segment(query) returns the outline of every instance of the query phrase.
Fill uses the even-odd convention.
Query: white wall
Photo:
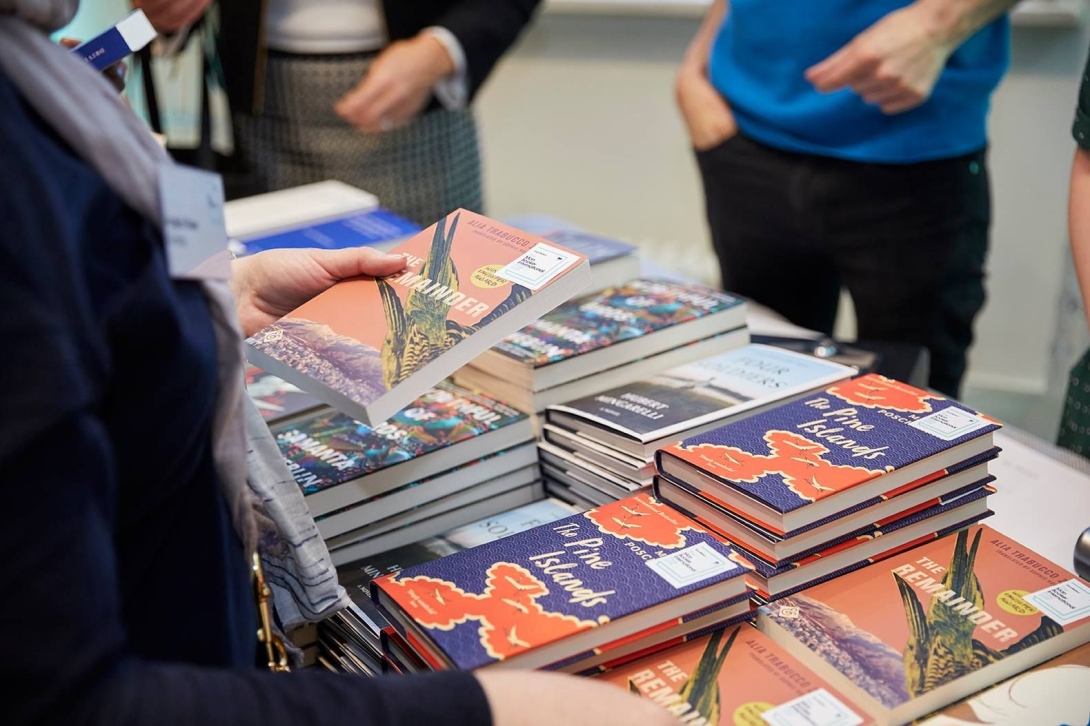
[[[717,274],[707,263],[708,238],[698,177],[672,98],[673,72],[698,23],[693,18],[572,16],[547,12],[495,75],[477,105],[485,144],[486,193],[491,214],[539,211],[567,217],[598,232],[648,244],[648,249],[667,263],[710,280]],[[980,320],[970,376],[970,385],[1028,392],[1045,390],[1064,258],[1066,177],[1073,145],[1068,134],[1087,44],[1087,33],[1076,30],[1016,28],[1012,70],[996,96],[992,124],[992,165],[995,208],[988,305]]]

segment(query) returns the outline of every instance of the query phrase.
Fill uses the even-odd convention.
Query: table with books
[[[749,342],[751,328],[800,335],[728,293],[668,276],[641,276],[635,249],[544,216],[495,221],[461,210],[404,242],[410,269],[388,279],[346,281],[249,340],[248,385],[305,497],[353,604],[295,638],[321,667],[371,676],[449,669],[541,668],[599,678],[663,705],[687,724],[903,724],[929,716],[927,723],[1089,723],[1090,709],[1090,586],[1069,571],[1074,540],[1090,522],[1090,476],[1056,460],[1056,452],[958,403],[902,383],[805,353]],[[375,207],[362,203],[320,224],[374,232]],[[273,235],[248,230],[237,249],[261,250]],[[276,228],[278,238],[313,239],[302,222]]]

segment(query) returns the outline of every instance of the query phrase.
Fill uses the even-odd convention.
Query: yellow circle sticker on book
[[[1020,616],[1027,616],[1039,614],[1039,610],[1022,598],[1030,592],[1024,590],[1008,590],[1000,593],[997,597],[997,604],[1005,611],[1012,614]]]
[[[476,286],[481,288],[494,289],[498,288],[509,283],[509,281],[498,276],[495,274],[504,266],[496,264],[480,267],[471,276],[471,282]]]
[[[765,702],[748,702],[738,707],[733,714],[733,722],[735,726],[767,726],[767,722],[760,715],[773,709],[775,705]]]

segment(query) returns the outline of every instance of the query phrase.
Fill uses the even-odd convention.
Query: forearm
[[[1069,224],[1069,236],[1075,268],[1084,305],[1088,311],[1088,319],[1090,319],[1090,151],[1078,147],[1072,166],[1070,183],[1068,216]]]
[[[714,0],[709,9],[697,33],[689,45],[683,59],[681,68],[682,72],[695,72],[701,74],[705,73],[708,58],[716,36],[725,18],[729,8],[727,0]]]
[[[923,11],[931,26],[933,32],[945,43],[955,47],[986,25],[1013,8],[1021,0],[916,0],[914,5]]]

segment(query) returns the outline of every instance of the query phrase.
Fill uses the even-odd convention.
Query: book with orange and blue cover
[[[992,450],[992,433],[1000,427],[996,422],[954,401],[872,373],[675,444],[657,453],[656,464],[664,475],[710,493],[743,516],[776,533],[784,534],[834,515],[932,473]]]
[[[978,524],[765,606],[760,611],[758,625],[767,635],[869,712],[881,726],[906,723],[1090,641],[1090,585],[1062,567],[994,529]]]
[[[458,210],[390,251],[406,257],[407,269],[384,278],[362,277],[341,281],[247,340],[247,355],[252,363],[290,382],[355,419],[370,425],[385,421],[426,391],[504,338],[581,292],[590,282],[589,264],[584,256],[467,210]]]
[[[622,500],[373,581],[372,594],[378,606],[408,642],[433,668],[470,670],[485,667],[562,668],[597,655],[596,649],[683,617],[721,608],[723,603],[747,597],[744,576],[747,571],[731,547],[646,493]]]

